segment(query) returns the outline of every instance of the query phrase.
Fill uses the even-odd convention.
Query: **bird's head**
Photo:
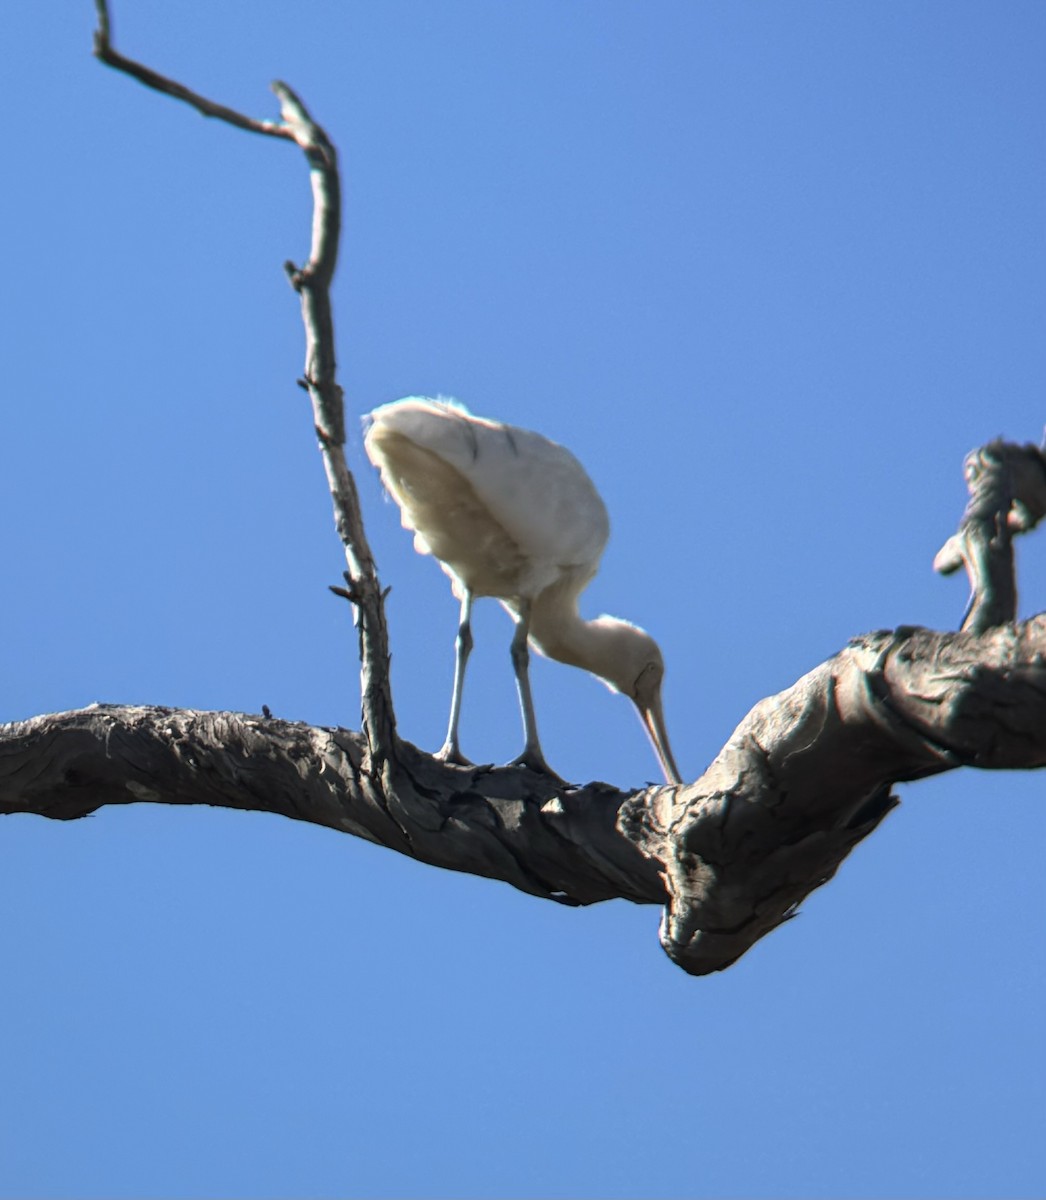
[[[612,651],[604,656],[603,669],[596,671],[611,688],[630,697],[634,703],[649,736],[668,782],[680,785],[682,781],[671,750],[664,719],[661,691],[665,668],[660,646],[646,631],[625,621],[605,616],[593,622],[603,630],[603,637]]]

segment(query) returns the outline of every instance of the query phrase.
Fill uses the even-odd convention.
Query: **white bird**
[[[525,746],[515,764],[549,772],[540,748],[528,674],[528,641],[545,656],[586,669],[635,702],[669,783],[681,783],[664,725],[661,692],[664,664],[658,645],[642,628],[606,615],[588,622],[578,615],[578,596],[595,575],[610,531],[604,503],[581,464],[568,450],[536,433],[475,416],[456,404],[410,397],[372,411],[364,445],[385,486],[400,507],[403,527],[413,531],[416,551],[434,556],[449,576],[461,607],[449,728],[439,758],[467,764],[460,751],[458,730],[465,668],[472,645],[470,620],[473,597],[496,597],[516,621],[511,651],[523,718]]]

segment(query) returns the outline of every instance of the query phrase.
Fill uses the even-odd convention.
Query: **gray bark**
[[[898,804],[890,786],[957,768],[1034,768],[1046,764],[1046,615],[979,634],[906,629],[865,635],[778,695],[762,701],[749,713],[709,769],[693,784],[622,793],[600,783],[573,789],[521,768],[458,767],[441,763],[400,740],[389,756],[373,756],[364,734],[239,714],[102,706],[0,726],[0,809],[70,820],[116,802],[207,804],[277,813],[362,837],[430,864],[499,879],[535,896],[577,906],[615,898],[666,906],[659,937],[671,959],[693,975],[722,969],[791,915],[807,893],[830,879],[844,858]]]

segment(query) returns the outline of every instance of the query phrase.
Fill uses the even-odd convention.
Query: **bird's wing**
[[[433,401],[409,400],[377,409],[368,440],[382,427],[392,428],[457,470],[469,484],[477,500],[532,562],[548,564],[551,572],[558,568],[585,568],[594,573],[610,532],[605,506],[583,467],[569,450],[533,432],[472,416],[457,408]]]
[[[477,595],[507,596],[526,592],[532,583],[528,559],[510,533],[498,522],[462,473],[428,448],[418,444],[397,430],[375,425],[368,434],[366,444],[368,454],[380,470],[384,484],[399,506],[404,527],[414,532],[417,552],[435,556],[457,585],[464,584]]]

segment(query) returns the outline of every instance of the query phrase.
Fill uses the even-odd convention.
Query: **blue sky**
[[[786,687],[861,631],[905,623],[955,627],[966,585],[932,575],[931,560],[963,511],[962,455],[993,436],[1039,441],[1046,379],[1046,9],[1040,3],[700,2],[396,0],[288,4],[121,1],[113,14],[119,48],[255,116],[275,115],[268,80],[286,78],[340,146],[346,189],[346,241],[334,298],[349,418],[403,394],[442,394],[570,445],[608,502],[613,539],[583,607],[643,623],[665,650],[667,718],[684,775],[697,776],[754,701]],[[800,1197],[1018,1197],[1046,1191],[1042,857],[1046,818],[1037,776],[964,773],[901,788],[902,805],[795,919],[722,976],[692,980],[668,962],[656,942],[657,910],[614,903],[569,912],[484,880],[434,870],[356,840],[262,815],[133,806],[68,824],[9,817],[0,883],[0,1195],[32,1197]],[[240,710],[357,726],[359,689],[348,613],[327,591],[343,569],[299,375],[301,325],[280,264],[307,254],[309,183],[298,151],[213,124],[92,61],[90,2],[44,0],[6,12],[7,164],[2,195],[8,300],[0,343],[7,389],[0,462],[5,544],[2,720],[104,700]],[[350,450],[389,601],[397,708],[403,735],[434,749],[445,731],[456,607],[440,570],[416,555],[354,439]],[[657,770],[630,706],[578,671],[539,661],[534,686],[547,757],[565,777],[640,784]],[[502,611],[480,604],[462,736],[474,758],[510,759],[521,744]],[[1044,606],[1046,555],[1034,537],[1020,551],[1023,615]]]

